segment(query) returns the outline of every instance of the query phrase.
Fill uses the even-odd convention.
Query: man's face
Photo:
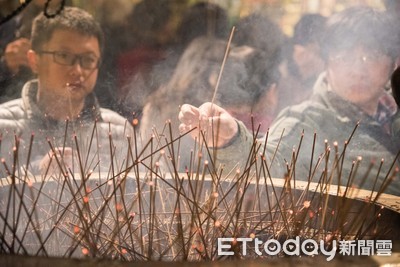
[[[42,46],[40,51],[35,51],[35,63],[33,67],[34,71],[38,74],[40,92],[59,100],[65,100],[82,101],[88,94],[92,92],[97,80],[98,71],[97,67],[88,69],[81,65],[82,61],[95,60],[100,59],[100,52],[99,43],[96,37],[92,36],[84,35],[78,32],[70,30],[59,29],[55,30],[50,40]],[[66,64],[62,58],[75,58],[73,64]]]
[[[353,49],[331,53],[328,60],[327,69],[328,80],[333,90],[342,98],[358,106],[369,114],[372,115],[376,110],[379,98],[384,91],[384,87],[393,69],[393,63],[390,57],[381,53],[356,45]]]
[[[294,45],[293,58],[297,66],[302,79],[305,81],[310,78],[314,78],[324,71],[325,65],[324,60],[319,56],[320,50],[318,44],[314,43],[310,43],[306,45]]]

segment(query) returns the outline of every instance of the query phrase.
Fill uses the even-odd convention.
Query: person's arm
[[[182,133],[192,130],[191,135],[194,139],[201,140],[205,139],[209,148],[215,148],[211,150],[217,155],[218,163],[223,164],[225,169],[230,170],[234,167],[241,165],[246,157],[243,155],[250,153],[250,150],[253,143],[253,136],[245,127],[242,122],[238,121],[225,110],[217,105],[208,102],[197,108],[191,105],[186,104],[182,105],[179,115],[179,119],[181,123],[179,127],[181,133]]]

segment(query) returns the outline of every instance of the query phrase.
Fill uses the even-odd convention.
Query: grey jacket
[[[77,120],[69,121],[58,121],[50,118],[40,110],[36,102],[37,84],[37,80],[32,80],[24,85],[21,98],[4,103],[0,107],[0,131],[2,135],[2,139],[0,151],[1,158],[5,158],[9,165],[12,165],[13,156],[13,149],[16,145],[18,139],[19,165],[26,165],[29,146],[31,149],[29,160],[33,166],[29,166],[31,171],[37,171],[37,163],[42,159],[44,155],[50,151],[51,147],[72,147],[76,152],[79,147],[82,158],[87,159],[87,169],[92,163],[92,167],[99,163],[99,158],[110,162],[110,151],[114,150],[113,152],[116,158],[120,154],[126,156],[126,148],[123,152],[120,148],[127,147],[126,135],[132,135],[132,129],[125,119],[113,111],[106,109],[100,107],[94,94],[90,94],[85,101],[85,105]],[[105,168],[102,170],[107,170],[107,162],[100,161]],[[32,134],[34,135],[32,147],[30,144]]]
[[[346,185],[351,173],[355,173],[353,185],[367,189],[373,189],[379,165],[383,158],[384,162],[375,190],[381,185],[393,162],[399,149],[399,138],[398,134],[393,135],[385,129],[384,124],[377,119],[366,114],[356,106],[342,99],[330,90],[324,74],[322,74],[315,85],[314,94],[311,99],[295,106],[289,107],[282,111],[272,125],[267,137],[256,141],[261,153],[265,140],[267,140],[266,159],[267,165],[272,164],[271,175],[275,177],[281,177],[288,173],[288,168],[292,170],[292,179],[307,181],[315,170],[315,174],[311,176],[311,181],[318,182],[328,161],[329,176],[333,171],[332,184]],[[249,154],[254,139],[252,134],[247,131],[239,121],[239,133],[236,139],[227,147],[218,150],[218,158],[228,169],[238,162],[243,166],[243,154]],[[385,192],[400,196],[400,184],[397,176]],[[335,165],[335,155],[340,156],[344,150],[345,142],[349,142],[343,156],[343,167],[339,164]],[[397,125],[393,122],[399,116],[391,116],[385,124],[390,126]],[[292,164],[293,157],[298,157],[294,169]],[[375,163],[373,168],[369,171],[371,162]],[[342,174],[340,180],[338,174],[340,170]],[[352,135],[358,121],[359,125]],[[316,164],[320,156],[320,163]],[[314,133],[316,137],[314,146]]]

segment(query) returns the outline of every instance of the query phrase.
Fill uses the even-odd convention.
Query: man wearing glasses
[[[32,28],[31,49],[28,53],[28,62],[33,72],[37,75],[37,79],[27,82],[24,86],[22,92],[22,98],[5,103],[0,106],[0,128],[3,133],[3,145],[0,150],[2,158],[12,158],[15,150],[24,151],[21,155],[26,156],[32,134],[34,134],[34,140],[29,161],[34,171],[39,165],[42,173],[50,171],[51,154],[62,155],[64,166],[67,170],[73,162],[72,158],[76,151],[82,149],[80,156],[87,160],[87,168],[101,165],[100,156],[95,160],[87,155],[93,154],[100,155],[99,151],[104,150],[110,155],[117,156],[118,152],[115,148],[132,129],[126,124],[126,120],[113,111],[101,108],[98,103],[93,91],[97,79],[104,39],[101,28],[88,13],[78,8],[66,7],[61,13],[54,18],[47,18],[43,13],[34,20]]]

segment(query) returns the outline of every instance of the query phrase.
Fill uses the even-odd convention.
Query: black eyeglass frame
[[[81,54],[76,54],[65,51],[51,51],[39,50],[41,51],[36,51],[36,53],[41,54],[46,54],[53,55],[53,61],[58,64],[66,66],[73,66],[76,62],[78,60],[80,65],[83,69],[92,70],[97,69],[99,68],[101,63],[101,59],[94,55],[90,57],[96,58],[97,62],[96,63],[93,67],[89,67],[84,63],[83,59],[88,55],[87,53]],[[61,60],[61,62],[59,56],[63,55],[61,54],[73,56],[71,62],[67,63]]]

